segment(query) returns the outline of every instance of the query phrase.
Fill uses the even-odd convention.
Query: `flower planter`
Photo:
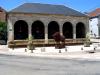
[[[85,42],[84,45],[84,47],[90,47],[90,42]]]

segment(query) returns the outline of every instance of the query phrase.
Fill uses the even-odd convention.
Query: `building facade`
[[[100,8],[97,8],[97,9],[89,13],[90,21],[89,19],[90,30],[91,36],[92,38],[96,38],[100,37]]]
[[[66,7],[63,6],[58,6],[59,7],[60,7],[59,10],[57,8],[57,5],[36,4],[28,4],[27,3],[9,12],[8,19],[8,42],[10,42],[16,40],[26,40],[29,36],[33,36],[34,39],[43,39],[45,44],[47,44],[50,42],[47,40],[52,39],[53,39],[52,35],[56,32],[60,32],[60,34],[65,36],[66,39],[72,39],[85,38],[87,32],[89,32],[89,19],[86,15],[82,14],[81,13],[74,10],[68,8],[69,9],[65,9]],[[28,8],[29,7],[30,5],[32,9],[24,10]],[[34,5],[36,7],[37,6],[39,10],[39,11],[35,8],[34,9]],[[33,9],[32,6],[32,5],[33,5]],[[65,11],[68,10],[67,12]],[[21,9],[25,9],[23,10]],[[48,7],[45,7],[46,6]],[[32,11],[33,10],[35,11]],[[50,10],[52,11],[49,11]],[[66,12],[63,12],[64,11]]]
[[[5,22],[7,19],[6,15],[6,11],[1,7],[0,8],[0,21]]]

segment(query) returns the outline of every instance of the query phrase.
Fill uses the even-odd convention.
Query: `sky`
[[[89,12],[95,10],[96,8],[100,8],[100,0],[0,0],[0,6],[6,10],[7,11],[9,11],[17,7],[18,6],[19,6],[25,3],[38,3],[47,4],[60,5],[64,5],[68,7],[72,8],[76,10],[84,13],[85,12]]]

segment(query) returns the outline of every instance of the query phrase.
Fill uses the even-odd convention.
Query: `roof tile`
[[[33,3],[26,3],[10,11],[12,13],[34,13],[47,14],[57,14],[66,15],[79,16],[86,16],[86,15],[75,10],[64,6],[62,5],[55,5],[47,4]]]
[[[100,15],[100,8],[98,8],[88,14],[90,17],[94,17]]]

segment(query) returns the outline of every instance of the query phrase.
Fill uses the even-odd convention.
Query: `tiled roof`
[[[62,5],[55,5],[47,4],[33,3],[26,3],[10,11],[12,13],[33,13],[46,14],[58,14],[65,15],[78,16],[86,16],[86,15],[75,10],[64,6]]]
[[[95,17],[99,15],[100,15],[100,8],[97,8],[97,9],[93,11],[88,14],[90,17]]]

